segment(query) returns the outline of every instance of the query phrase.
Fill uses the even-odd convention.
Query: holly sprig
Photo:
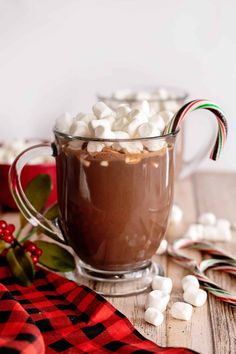
[[[21,285],[26,286],[31,284],[35,276],[36,265],[39,264],[51,270],[62,272],[67,272],[75,270],[75,261],[73,255],[65,248],[66,242],[58,237],[55,242],[41,240],[47,236],[50,240],[50,235],[43,235],[42,230],[37,226],[30,224],[20,212],[20,225],[17,231],[14,225],[4,220],[0,220],[0,248],[1,256],[5,257],[12,273]],[[45,207],[52,189],[52,182],[51,177],[47,174],[39,174],[30,181],[25,190],[26,196],[35,209],[51,221],[55,222],[58,216],[58,205],[54,204],[47,208]]]

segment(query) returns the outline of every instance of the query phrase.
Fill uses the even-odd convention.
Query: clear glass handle
[[[203,159],[206,157],[214,143],[216,134],[215,130],[212,126],[211,135],[204,146],[190,159],[186,161],[183,157],[182,167],[179,176],[180,179],[186,178],[196,171],[197,168]],[[185,130],[185,135],[186,133],[186,128]],[[186,146],[186,144],[183,145]]]
[[[35,145],[22,152],[14,161],[10,169],[9,174],[9,183],[11,192],[14,199],[18,207],[21,212],[25,217],[34,227],[39,226],[45,234],[58,241],[65,243],[63,236],[58,226],[51,221],[46,218],[35,209],[29,201],[26,196],[22,187],[21,180],[21,174],[24,167],[30,160],[43,155],[53,155],[53,150],[51,144],[47,143]]]

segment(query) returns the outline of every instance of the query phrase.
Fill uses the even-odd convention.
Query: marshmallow
[[[157,255],[161,255],[165,253],[168,247],[168,243],[167,240],[163,239],[160,244],[156,252]]]
[[[151,137],[160,136],[161,134],[160,130],[159,130],[155,124],[147,122],[140,125],[137,130],[138,132],[138,136],[142,138]]]
[[[222,228],[223,229],[230,229],[231,225],[229,221],[226,219],[225,219],[221,218],[223,219],[218,219],[216,223],[216,227],[220,229]]]
[[[198,290],[199,286],[199,282],[197,278],[195,276],[191,275],[186,275],[188,276],[183,277],[182,282],[182,287],[184,291],[189,287],[193,288],[197,288]]]
[[[64,113],[56,119],[55,127],[56,129],[57,130],[62,133],[69,133],[71,125],[73,121],[71,115],[68,113]]]
[[[95,129],[94,133],[96,138],[105,139],[115,139],[115,133],[111,131],[112,130],[106,128],[103,126],[99,126]]]
[[[199,216],[198,221],[200,224],[207,225],[215,225],[216,223],[216,216],[212,213],[204,213]]]
[[[94,114],[98,119],[102,119],[108,116],[112,115],[113,111],[103,102],[99,101],[101,102],[98,102],[94,105],[93,105],[92,109]]]
[[[164,120],[161,115],[157,114],[156,114],[150,118],[149,121],[152,124],[160,131],[162,132],[164,129],[166,125],[164,121]]]
[[[114,92],[113,91],[112,97],[118,100],[123,100],[131,98],[133,98],[133,91],[130,89],[121,89],[123,90],[118,90]]]
[[[203,239],[208,240],[214,241],[218,240],[219,234],[218,230],[217,230],[216,226],[206,225],[204,227]]]
[[[200,289],[193,287],[188,287],[184,293],[183,295],[184,301],[185,301],[193,305],[193,306],[200,307],[204,305],[207,299],[207,292],[201,289]]]
[[[173,317],[177,319],[189,321],[187,320],[190,320],[192,315],[192,311],[193,309],[191,305],[183,302],[175,302],[172,306],[170,312],[172,316]]]
[[[72,124],[70,130],[70,134],[74,136],[88,137],[90,136],[90,132],[87,124],[83,121],[79,121],[75,120]]]
[[[147,116],[151,115],[150,114],[150,107],[148,101],[145,100],[141,102],[136,102],[133,104],[132,105],[132,110],[136,109],[140,111],[146,115]]]
[[[121,117],[117,119],[116,119],[112,126],[112,129],[115,131],[123,131],[121,130],[126,131],[127,129],[127,127],[129,123],[128,119],[125,117]]]
[[[142,101],[140,100],[149,100],[151,98],[151,94],[149,92],[145,91],[141,91],[137,92],[133,95],[134,99]]]
[[[187,232],[185,233],[184,238],[190,239],[192,240],[196,240],[203,239],[204,237],[204,226],[200,224],[191,224],[188,228]]]
[[[180,108],[179,104],[175,101],[165,101],[167,102],[163,102],[164,110],[168,111],[175,112]]]
[[[159,89],[154,92],[156,96],[157,97],[162,100],[165,100],[169,98],[169,93],[165,88],[161,88],[161,86]]]
[[[217,222],[216,226],[217,232],[217,240],[220,241],[231,241],[232,237],[231,229],[230,228],[230,224],[228,220],[223,219],[219,219]]]
[[[87,151],[91,153],[101,152],[105,146],[105,144],[100,142],[93,141],[89,141],[87,147]]]
[[[127,152],[132,154],[133,153],[140,153],[143,149],[143,144],[139,141],[134,141],[132,142],[125,142],[119,143],[123,150]]]
[[[106,119],[95,119],[97,120],[92,120],[90,124],[91,126],[94,130],[98,127],[102,127],[108,130],[112,129],[111,128],[110,122]]]
[[[155,308],[149,307],[145,312],[144,317],[145,321],[155,326],[157,326],[161,325],[164,319],[162,312]]]
[[[129,105],[123,104],[124,105],[120,105],[116,110],[116,116],[117,118],[121,118],[126,117],[131,111],[131,107],[130,109]]]
[[[151,140],[145,140],[143,141],[143,145],[150,151],[157,151],[163,149],[166,145],[165,141],[164,141],[160,139],[153,139]]]
[[[82,121],[88,124],[93,120],[96,120],[96,116],[92,114],[90,114],[78,113],[74,119],[75,120]]]
[[[172,207],[170,215],[170,222],[174,223],[178,223],[182,221],[183,216],[183,212],[181,208],[175,204]]]
[[[152,290],[147,296],[145,306],[146,309],[150,307],[155,308],[162,312],[166,310],[167,305],[170,299],[170,295],[159,290]]]
[[[160,290],[169,294],[170,292],[171,294],[172,286],[173,286],[171,278],[168,277],[164,277],[156,275],[156,276],[153,277],[152,284],[152,289],[155,290]]]
[[[147,118],[145,114],[143,112],[136,110],[136,113],[132,116],[131,121],[128,125],[127,131],[131,137],[135,135],[137,128],[142,124],[146,122],[147,122]]]

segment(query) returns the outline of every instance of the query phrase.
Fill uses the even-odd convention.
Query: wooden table
[[[193,315],[191,321],[181,321],[172,318],[169,312],[170,307],[173,302],[182,300],[181,278],[189,272],[175,264],[165,256],[159,256],[156,260],[161,263],[164,268],[166,275],[172,278],[174,284],[170,302],[166,311],[164,323],[160,327],[155,327],[146,323],[143,318],[146,293],[138,295],[120,298],[107,298],[112,304],[125,314],[137,329],[146,337],[162,346],[182,346],[187,347],[204,354],[232,354],[236,353],[236,310],[227,305],[215,300],[213,296],[209,295],[208,301],[203,307],[194,309]],[[236,174],[218,173],[219,174],[205,173],[200,173],[177,183],[175,193],[175,202],[178,203],[184,212],[184,227],[195,221],[200,213],[208,211],[215,213],[217,217],[227,218],[232,222],[236,222]],[[222,275],[215,272],[209,272],[210,276],[223,287],[236,293],[236,283],[234,278],[226,274]],[[234,232],[234,241],[230,243],[219,243],[218,245],[229,251],[236,256],[236,235]],[[16,216],[12,213],[4,216],[8,220],[15,220]],[[201,255],[193,251],[192,255],[197,259],[201,259]]]

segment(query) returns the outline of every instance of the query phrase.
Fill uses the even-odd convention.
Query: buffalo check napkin
[[[182,348],[162,348],[142,336],[132,325],[127,318],[102,297],[87,287],[78,285],[57,274],[38,268],[35,281],[30,287],[23,287],[17,284],[15,279],[11,275],[3,259],[0,256],[0,354],[44,354],[67,353],[71,354],[80,353],[110,353],[115,352],[127,354],[132,353],[157,353],[180,354],[194,353],[193,351]]]

